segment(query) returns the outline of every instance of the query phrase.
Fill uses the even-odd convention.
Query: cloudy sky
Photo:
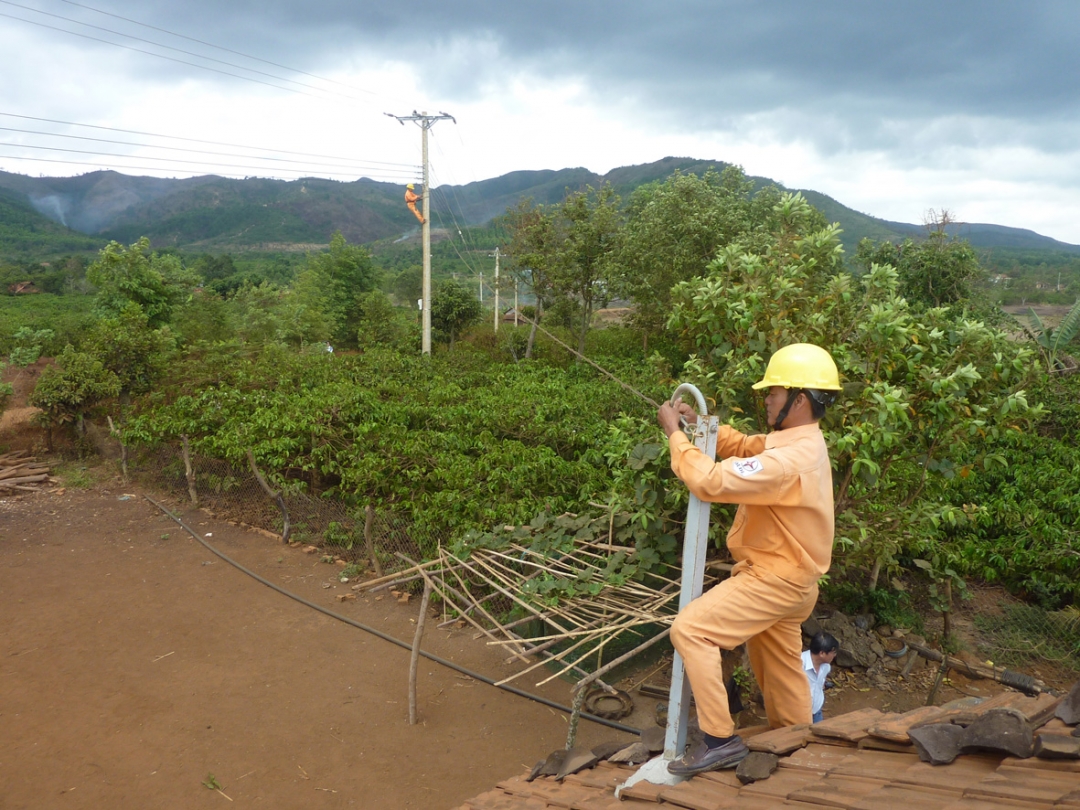
[[[791,187],[815,188],[860,211],[893,220],[921,223],[929,209],[947,209],[960,220],[1029,228],[1064,241],[1080,243],[1080,8],[1076,0],[907,2],[670,0],[517,0],[441,0],[182,0],[0,0],[0,169],[34,175],[73,175],[99,168],[162,176],[194,175],[413,179],[420,163],[420,129],[384,115],[447,112],[456,118],[433,126],[430,153],[434,184],[463,183],[517,170],[583,167],[599,172],[674,155],[733,162]]]

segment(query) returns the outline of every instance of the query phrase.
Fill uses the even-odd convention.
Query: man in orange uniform
[[[405,199],[407,206],[417,218],[422,225],[425,221],[423,215],[417,210],[416,203],[423,198],[421,195],[417,195],[414,191],[414,184],[410,183],[406,185]]]
[[[740,504],[726,541],[735,563],[732,575],[681,610],[672,625],[671,640],[683,659],[705,738],[667,766],[672,774],[689,775],[736,765],[750,752],[735,730],[721,673],[721,651],[746,642],[752,668],[763,694],[769,723],[773,728],[812,721],[808,682],[801,665],[801,625],[816,605],[819,578],[829,570],[834,532],[834,517],[831,467],[819,422],[840,387],[836,365],[825,350],[810,344],[794,344],[779,349],[770,359],[764,378],[752,388],[769,390],[765,400],[768,423],[774,432],[747,436],[726,425],[719,428],[716,463],[695,447],[680,429],[680,417],[695,420],[691,406],[663,404],[657,417],[669,440],[672,470],[702,501]]]

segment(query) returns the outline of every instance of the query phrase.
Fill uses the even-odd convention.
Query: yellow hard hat
[[[414,189],[414,185],[413,183],[409,183],[406,187],[410,190]]]
[[[800,343],[782,347],[770,358],[763,379],[752,386],[753,390],[776,386],[797,389],[803,388],[832,391],[841,391],[837,367],[827,351],[813,344]]]

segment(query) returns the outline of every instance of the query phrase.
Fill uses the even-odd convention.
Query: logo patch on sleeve
[[[735,472],[742,477],[749,477],[763,470],[763,464],[755,457],[744,459],[737,459],[733,461],[733,467]]]

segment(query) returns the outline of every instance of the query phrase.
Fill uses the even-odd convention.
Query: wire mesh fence
[[[1048,666],[1063,673],[1080,673],[1080,609],[1073,607],[1065,610],[1047,611],[1037,606],[1018,603],[1001,605],[999,610],[975,616],[975,624],[983,636],[983,649],[995,662],[1014,667]]]
[[[433,559],[450,538],[417,523],[411,515],[377,503],[349,504],[338,498],[314,495],[303,491],[269,493],[250,466],[239,466],[224,460],[187,453],[181,445],[164,445],[151,448],[128,448],[128,474],[140,484],[178,500],[191,502],[215,515],[280,535],[288,523],[290,540],[321,546],[325,551],[380,576],[404,570],[414,563]],[[974,617],[980,638],[980,652],[1002,665],[1020,668],[1038,667],[1056,673],[1061,680],[1073,679],[1080,670],[1080,609],[1048,611],[1037,606],[1016,602],[997,606]]]
[[[281,535],[288,525],[288,540],[319,546],[350,563],[369,569],[379,576],[409,567],[409,560],[418,561],[449,539],[416,523],[410,515],[379,504],[349,504],[339,499],[286,490],[269,493],[250,466],[238,466],[228,461],[185,452],[182,446],[161,445],[153,448],[129,448],[128,475],[141,485],[238,523]]]

